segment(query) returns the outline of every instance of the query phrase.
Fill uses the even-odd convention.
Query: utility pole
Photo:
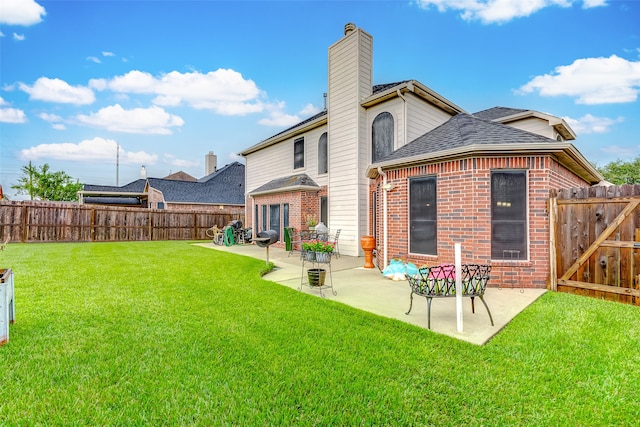
[[[119,143],[117,144],[116,157],[116,186],[119,186]]]

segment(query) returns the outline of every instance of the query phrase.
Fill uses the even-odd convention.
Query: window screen
[[[299,138],[294,141],[294,169],[300,168],[304,168],[304,138]]]
[[[394,120],[392,115],[386,111],[378,115],[374,120],[372,126],[372,162],[374,163],[388,155],[393,151],[394,141]]]
[[[526,204],[527,196],[526,171],[493,171],[491,177],[491,258],[498,260],[527,259],[527,209]]]
[[[436,176],[426,177],[414,178],[409,181],[409,191],[410,195],[409,210],[409,214],[410,252],[418,254],[437,255],[437,199]]]

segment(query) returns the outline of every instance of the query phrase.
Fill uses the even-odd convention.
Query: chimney
[[[348,35],[354,31],[355,31],[356,27],[357,26],[353,23],[347,23],[345,26],[344,30],[344,34],[345,36]]]
[[[218,156],[214,155],[213,151],[210,151],[205,157],[205,176],[207,176],[217,171],[217,157]]]

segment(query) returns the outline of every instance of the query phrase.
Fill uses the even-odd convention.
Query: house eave
[[[258,143],[241,152],[240,155],[246,157],[246,156],[283,141],[317,128],[327,123],[327,114],[305,124],[298,127],[295,127],[284,132],[273,136]]]
[[[477,144],[430,153],[382,162],[370,165],[366,172],[367,177],[374,179],[378,177],[378,168],[388,170],[411,166],[418,164],[427,164],[473,157],[486,156],[552,155],[562,164],[590,184],[596,184],[604,179],[592,164],[570,143],[557,142],[553,143],[502,144]]]
[[[430,103],[435,105],[451,115],[455,115],[465,111],[465,110],[419,82],[415,80],[411,80],[400,84],[384,91],[373,94],[361,102],[361,107],[368,108],[398,96],[405,93],[410,92]]]

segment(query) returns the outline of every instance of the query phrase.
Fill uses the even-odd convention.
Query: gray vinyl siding
[[[542,119],[534,117],[524,119],[507,123],[506,124],[513,127],[540,135],[552,139],[556,139],[557,134],[547,120]]]

